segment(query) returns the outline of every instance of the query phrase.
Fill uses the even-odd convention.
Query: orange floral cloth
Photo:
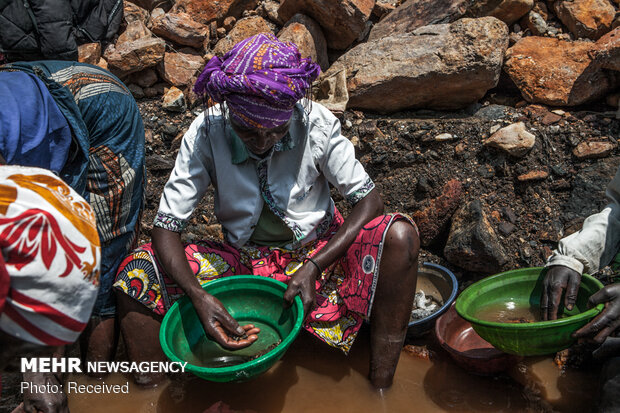
[[[38,168],[13,166],[0,166],[0,248],[5,262],[4,269],[8,275],[9,289],[6,276],[0,280],[0,292],[5,291],[4,307],[0,315],[0,329],[9,334],[26,341],[43,345],[61,345],[74,342],[87,324],[98,290],[101,251],[93,209],[81,196],[50,171]]]

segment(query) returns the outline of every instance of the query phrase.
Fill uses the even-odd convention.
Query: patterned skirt
[[[317,305],[306,320],[305,329],[328,344],[348,353],[364,320],[370,316],[379,270],[384,238],[391,223],[398,219],[405,219],[415,225],[411,219],[401,214],[381,215],[364,226],[345,255],[323,271],[316,283]],[[186,244],[185,251],[190,265],[201,285],[217,278],[246,274],[270,277],[286,283],[303,263],[304,258],[313,256],[323,248],[344,222],[342,217],[337,210],[331,226],[324,236],[295,251],[272,247],[246,246],[237,248],[225,243],[210,241],[202,241]],[[184,294],[180,287],[164,273],[153,252],[151,243],[138,248],[121,263],[114,286],[140,302],[158,314],[164,315],[170,305]]]

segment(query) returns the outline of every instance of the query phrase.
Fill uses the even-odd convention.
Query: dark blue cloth
[[[22,72],[0,72],[0,130],[0,152],[8,164],[13,164],[42,167],[59,173],[66,163],[71,142],[71,128],[44,83],[34,75]]]

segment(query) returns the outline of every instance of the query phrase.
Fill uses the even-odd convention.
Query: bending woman
[[[353,144],[341,135],[339,122],[325,107],[303,98],[321,69],[315,63],[301,57],[295,45],[278,41],[272,34],[258,34],[239,43],[221,59],[216,56],[210,60],[195,85],[195,92],[220,103],[197,117],[185,135],[173,170],[162,195],[152,234],[152,244],[143,245],[122,263],[115,286],[124,293],[119,298],[121,329],[130,357],[135,360],[164,359],[157,339],[160,320],[171,304],[183,294],[188,295],[207,334],[223,346],[231,348],[246,346],[258,338],[252,326],[240,327],[217,300],[200,287],[213,279],[240,274],[252,274],[275,278],[288,284],[284,300],[291,302],[299,294],[304,305],[306,317],[304,328],[316,337],[346,353],[350,350],[364,319],[370,318],[371,330],[370,380],[377,388],[391,385],[406,332],[416,285],[419,242],[416,227],[410,219],[400,214],[383,215],[383,202],[371,179],[355,157]],[[192,213],[211,185],[215,191],[215,214],[225,233],[225,242],[197,241],[183,245],[180,236]],[[330,183],[353,205],[351,214],[344,220],[330,196]],[[247,339],[234,340],[247,332]],[[139,377],[146,381],[159,379]]]

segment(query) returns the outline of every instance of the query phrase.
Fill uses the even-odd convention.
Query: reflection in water
[[[302,333],[283,358],[268,372],[251,381],[243,383],[211,383],[189,375],[180,375],[172,379],[169,384],[145,391],[130,383],[129,395],[69,395],[71,413],[108,413],[201,413],[220,399],[236,410],[253,410],[259,413],[289,413],[318,412],[322,413],[365,412],[407,413],[413,411],[423,413],[446,412],[585,412],[596,396],[596,379],[598,371],[568,371],[564,374],[554,365],[551,357],[528,358],[507,375],[488,377],[472,375],[460,368],[437,346],[437,357],[431,362],[403,353],[396,374],[394,385],[386,391],[374,391],[366,378],[368,354],[367,336],[365,331],[359,338],[348,357],[336,350],[326,346],[308,334]],[[130,379],[118,375],[104,379],[107,384],[123,384]],[[80,375],[69,379],[85,383],[96,382]],[[414,343],[430,342],[432,337],[428,336]]]

